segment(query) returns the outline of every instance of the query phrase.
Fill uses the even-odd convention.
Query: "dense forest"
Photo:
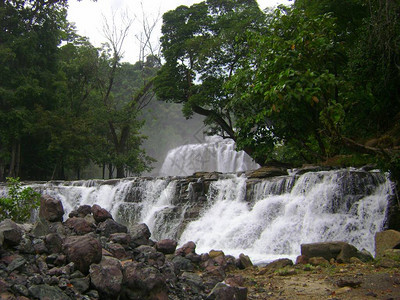
[[[396,0],[296,0],[292,6],[261,11],[255,0],[209,0],[188,6],[181,6],[163,15],[160,57],[151,54],[134,64],[121,62],[120,39],[125,37],[123,28],[118,38],[110,30],[102,48],[96,48],[84,37],[78,36],[66,18],[68,4],[66,0],[3,0],[0,9],[1,23],[0,42],[0,178],[20,176],[25,179],[65,179],[67,172],[73,172],[79,179],[81,171],[91,164],[99,166],[108,177],[121,177],[150,170],[152,159],[143,149],[146,108],[156,101],[182,105],[184,117],[203,116],[209,132],[234,139],[237,145],[261,164],[277,161],[298,165],[306,163],[320,163],[346,165],[377,164],[399,178],[400,158],[400,3]]]

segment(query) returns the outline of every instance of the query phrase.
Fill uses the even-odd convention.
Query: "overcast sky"
[[[94,2],[90,0],[84,0],[80,2],[76,0],[69,0],[68,20],[75,24],[80,35],[89,37],[91,43],[95,46],[100,46],[105,40],[102,30],[104,22],[104,17],[111,21],[113,12],[119,20],[122,13],[127,12],[129,18],[135,20],[133,25],[130,30],[129,35],[124,45],[124,60],[133,63],[138,60],[139,52],[139,44],[135,35],[140,35],[143,13],[152,24],[158,18],[159,20],[157,29],[153,35],[155,45],[160,37],[161,19],[162,14],[168,10],[172,10],[181,5],[189,6],[195,3],[201,2],[201,0],[106,0],[98,0]],[[284,4],[288,5],[293,2],[290,0],[257,0],[261,9],[275,6],[279,4]]]

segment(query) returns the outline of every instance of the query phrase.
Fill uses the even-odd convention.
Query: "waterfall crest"
[[[223,139],[217,136],[210,137],[207,137],[205,143],[184,145],[173,149],[168,152],[160,171],[160,176],[187,176],[199,171],[207,172],[211,172],[215,171],[225,173],[239,172],[259,168],[259,165],[254,162],[251,157],[247,155],[244,151],[236,151],[234,141],[230,139]]]
[[[114,219],[128,226],[135,223],[146,223],[152,233],[152,239],[157,240],[168,238],[178,240],[180,245],[190,240],[196,243],[198,253],[205,253],[213,249],[237,256],[241,253],[248,254],[254,262],[273,260],[278,257],[294,257],[300,254],[300,245],[304,243],[328,241],[345,241],[351,243],[360,250],[365,249],[374,254],[374,236],[376,232],[383,230],[387,208],[392,192],[392,184],[383,173],[352,169],[343,169],[331,171],[310,172],[300,175],[295,174],[263,179],[248,178],[231,174],[218,174],[212,173],[202,177],[129,178],[118,180],[100,180],[65,182],[50,182],[42,184],[30,184],[37,190],[61,200],[67,215],[74,209],[83,204],[98,204],[112,213]]]

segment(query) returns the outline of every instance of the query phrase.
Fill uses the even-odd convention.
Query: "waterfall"
[[[160,171],[160,176],[187,176],[199,171],[209,172],[218,171],[216,172],[226,173],[239,172],[259,168],[259,165],[254,162],[244,151],[235,151],[235,142],[231,139],[223,139],[217,136],[210,137],[207,137],[205,143],[184,145],[173,149],[168,152]]]
[[[146,223],[152,233],[152,239],[157,240],[168,238],[176,239],[181,245],[190,240],[195,242],[197,246],[196,253],[204,253],[213,249],[237,256],[241,253],[249,255],[254,262],[268,261],[280,257],[288,257],[293,259],[300,254],[300,245],[304,243],[328,241],[345,241],[351,243],[360,250],[365,249],[374,254],[374,234],[383,229],[387,208],[392,192],[391,182],[380,172],[351,169],[341,169],[332,171],[309,172],[302,174],[293,172],[289,175],[263,179],[248,178],[244,175],[224,174],[200,177],[128,178],[117,180],[99,180],[64,182],[30,183],[32,187],[43,194],[48,194],[62,201],[66,214],[65,219],[72,210],[83,204],[98,204],[111,212],[115,220],[128,226],[135,223]],[[4,188],[0,188],[0,194],[4,194]]]
[[[299,176],[280,177],[270,181],[263,181],[255,184],[254,199],[250,203],[245,199],[246,177],[239,177],[213,183],[212,190],[209,196],[209,205],[198,220],[188,224],[180,239],[181,244],[190,239],[196,242],[199,253],[215,249],[222,249],[226,252],[237,256],[241,253],[246,253],[256,262],[267,261],[279,257],[288,257],[295,258],[299,253],[301,243],[331,241],[346,241],[361,249],[374,253],[374,236],[376,232],[382,230],[386,213],[388,198],[391,193],[391,184],[382,174],[344,170],[310,173]]]

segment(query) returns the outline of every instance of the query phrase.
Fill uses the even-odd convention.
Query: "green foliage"
[[[166,61],[162,67],[155,81],[155,88],[158,98],[163,101],[179,103],[183,103],[183,112],[186,117],[190,117],[194,112],[206,116],[205,123],[213,128],[215,132],[223,133],[235,139],[233,127],[233,114],[229,108],[230,94],[226,93],[221,87],[236,71],[239,66],[238,59],[247,53],[246,38],[246,32],[256,30],[263,20],[263,14],[259,9],[256,1],[215,1],[210,0],[193,5],[189,7],[181,6],[172,11],[166,13],[163,17],[162,36],[161,40],[162,46],[162,52]]]
[[[336,92],[341,80],[336,74],[336,69],[341,60],[342,49],[334,29],[334,20],[329,14],[313,17],[299,9],[280,7],[268,16],[268,22],[266,30],[269,34],[254,32],[249,37],[249,55],[241,59],[241,68],[226,85],[226,89],[235,96],[230,105],[235,112],[237,119],[237,140],[240,147],[249,146],[262,151],[255,154],[265,157],[265,153],[271,153],[277,144],[284,145],[290,142],[302,151],[302,156],[311,161],[329,155],[326,138],[324,132],[334,133],[339,127],[344,118],[344,114]]]
[[[0,221],[8,218],[13,220],[13,221],[21,223],[29,220],[33,211],[39,207],[40,203],[40,194],[36,192],[30,187],[22,188],[20,182],[18,178],[7,177],[8,191],[8,197],[0,198]]]
[[[140,107],[137,105],[135,95],[141,93],[145,85],[158,69],[157,60],[153,57],[146,62],[141,62],[135,65],[119,63],[106,46],[102,49],[97,49],[84,38],[77,35],[66,19],[67,1],[6,1],[0,8],[0,24],[3,29],[0,34],[0,119],[0,181],[4,181],[6,176],[12,177],[21,176],[28,179],[67,179],[67,175],[73,173],[73,177],[79,178],[82,170],[90,164],[107,165],[111,171],[116,165],[121,170],[128,170],[134,174],[138,174],[150,168],[151,160],[140,147],[144,138],[140,133],[143,122],[138,120]]]

